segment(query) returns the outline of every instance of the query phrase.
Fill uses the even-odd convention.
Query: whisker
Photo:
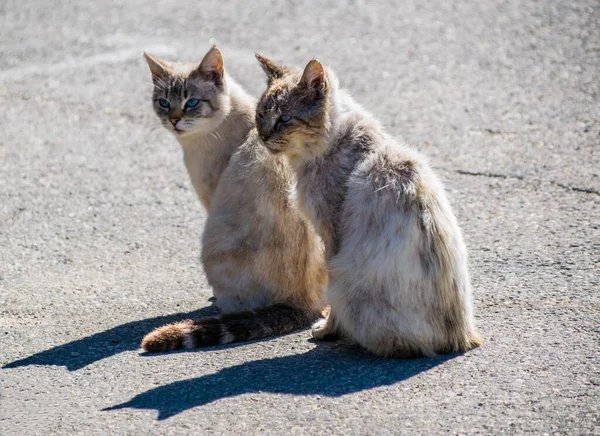
[[[222,141],[223,139],[220,134],[216,131],[212,131],[214,132],[211,132],[211,136],[212,136],[216,139]]]
[[[378,192],[391,186],[392,184],[390,183],[386,185],[385,185],[378,189],[373,192]]]
[[[152,75],[154,81],[158,82],[163,88],[161,89],[166,89],[168,87],[166,83],[159,77],[155,75]]]

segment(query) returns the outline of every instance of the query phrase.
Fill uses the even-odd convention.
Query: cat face
[[[298,71],[289,69],[257,54],[256,56],[268,78],[268,87],[257,105],[256,118],[256,123],[259,135],[264,145],[275,154],[284,153],[291,157],[299,157],[315,155],[322,141],[327,123],[327,103],[328,89],[325,71],[322,64],[316,60],[310,61],[301,75]]]
[[[191,69],[185,69],[182,65],[171,64],[152,55],[144,53],[152,74],[154,84],[153,99],[153,107],[163,126],[177,136],[185,135],[194,132],[209,132],[215,129],[225,118],[229,111],[230,103],[226,90],[222,57],[220,52],[216,47],[212,47],[198,66]]]

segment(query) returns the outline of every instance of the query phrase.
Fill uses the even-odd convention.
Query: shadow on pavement
[[[303,354],[254,361],[223,369],[217,373],[173,383],[146,391],[124,403],[104,409],[106,411],[128,408],[158,410],[158,420],[163,420],[195,407],[205,405],[214,401],[243,394],[264,392],[295,395],[317,395],[336,397],[381,386],[391,385],[409,378],[443,363],[457,356],[456,355],[408,360],[385,359],[374,357],[347,345],[325,343]]]
[[[196,311],[165,316],[130,322],[90,336],[40,352],[25,358],[6,364],[5,369],[31,365],[45,365],[64,366],[70,371],[75,371],[95,362],[125,351],[138,350],[143,336],[154,329],[166,324],[186,319],[215,315],[219,312],[215,306],[209,306]]]

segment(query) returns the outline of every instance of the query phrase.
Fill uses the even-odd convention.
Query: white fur
[[[223,109],[211,118],[200,118],[193,120],[195,124],[191,130],[183,134],[174,133],[184,152],[184,161],[195,190],[204,207],[208,210],[211,199],[219,179],[227,165],[231,156],[245,138],[249,129],[248,124],[240,122],[240,117],[231,113],[233,104],[232,99],[236,99],[235,106],[241,109],[246,107],[253,108],[256,101],[250,96],[230,77],[226,75],[228,90],[220,99],[220,105]]]
[[[388,356],[418,353],[433,356],[436,352],[463,351],[479,344],[481,340],[474,329],[466,247],[442,186],[422,155],[386,135],[378,123],[344,91],[339,89],[334,74],[328,70],[330,90],[326,143],[321,156],[292,160],[298,175],[297,189],[301,206],[325,241],[328,257],[329,278],[328,301],[332,308],[327,320],[318,322],[313,328],[313,337],[320,339],[329,334],[339,331],[375,353]],[[371,145],[372,152],[364,154],[349,173],[339,179],[347,188],[343,202],[332,207],[323,175],[335,172],[323,157],[336,145],[340,133],[349,129],[369,132],[375,143]],[[391,178],[388,184],[380,187],[372,180],[385,177],[404,164],[415,169],[414,183],[410,177]],[[351,148],[342,146],[338,162],[351,162],[354,157]],[[327,213],[331,210],[340,214],[338,223],[333,222],[337,217]],[[335,251],[333,243],[339,237],[339,251]],[[431,260],[430,265],[422,259]]]

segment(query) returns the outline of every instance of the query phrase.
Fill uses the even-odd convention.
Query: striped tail
[[[240,312],[211,317],[183,321],[167,325],[154,330],[143,338],[141,346],[146,352],[162,352],[186,348],[190,349],[246,341],[289,333],[295,330],[308,327],[319,317],[318,313],[310,313],[304,310],[283,304],[276,304],[249,311]]]

